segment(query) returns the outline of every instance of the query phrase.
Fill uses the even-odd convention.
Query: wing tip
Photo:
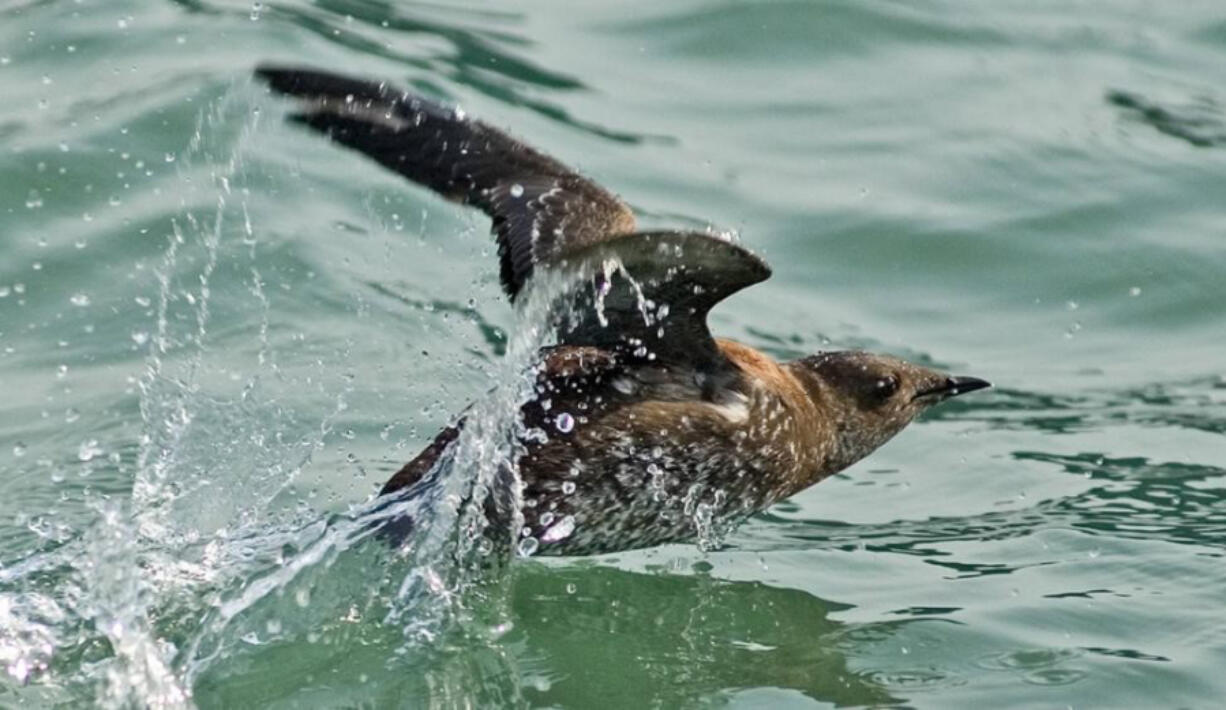
[[[721,294],[717,300],[769,278],[772,270],[765,260],[744,246],[710,233],[676,230],[672,231],[638,232],[615,235],[562,256],[555,265],[565,268],[583,268],[583,264],[595,264],[609,258],[618,259],[633,278],[661,279],[666,283],[681,275],[674,267],[684,267],[682,280],[713,289]]]
[[[253,70],[254,78],[264,81],[273,92],[300,98],[321,97],[350,97],[363,100],[384,101],[399,98],[385,82],[374,82],[355,78],[312,67],[284,65],[272,62],[260,62]]]
[[[771,267],[762,257],[744,246],[720,235],[710,233],[679,230],[666,231],[635,233],[617,236],[606,243],[612,246],[623,240],[638,238],[645,244],[651,244],[656,254],[669,257],[678,263],[709,271],[713,273],[726,272],[745,287],[766,280],[772,273]]]

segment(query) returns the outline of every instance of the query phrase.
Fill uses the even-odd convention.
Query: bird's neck
[[[805,412],[800,439],[808,453],[796,475],[796,492],[815,484],[853,464],[866,454],[848,435],[855,425],[855,417],[851,409],[852,405],[833,391],[829,384],[810,368],[799,361],[793,361],[782,366],[791,373],[803,391],[803,408]]]
[[[776,469],[783,473],[775,499],[787,497],[816,483],[844,467],[843,454],[839,447],[838,420],[827,414],[833,399],[822,383],[810,372],[792,363],[779,363],[769,356],[748,346],[721,339],[718,344],[725,357],[740,370],[743,388],[751,403],[751,411],[746,423],[749,439],[757,446],[771,453]]]

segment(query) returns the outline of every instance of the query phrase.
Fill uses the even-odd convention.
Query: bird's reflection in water
[[[511,602],[515,628],[504,640],[518,650],[523,697],[530,705],[560,707],[679,707],[720,699],[747,688],[772,688],[796,691],[811,699],[840,706],[890,704],[900,702],[867,675],[850,669],[844,652],[848,625],[828,619],[828,613],[848,608],[801,591],[752,582],[717,580],[704,575],[688,576],[631,572],[603,566],[555,567],[524,565],[516,569]]]
[[[755,582],[716,579],[708,575],[625,571],[592,562],[525,563],[468,591],[450,628],[426,635],[409,633],[413,614],[389,623],[384,603],[350,604],[357,596],[346,584],[363,578],[363,570],[333,568],[311,594],[309,608],[300,608],[293,589],[266,599],[267,606],[245,625],[256,630],[229,646],[225,655],[207,663],[193,684],[194,700],[200,708],[235,707],[256,697],[265,705],[313,707],[464,707],[669,708],[718,703],[744,691],[799,694],[815,701],[840,706],[870,706],[902,703],[870,668],[855,670],[847,655],[851,649],[893,633],[894,624],[853,625],[831,620],[828,615],[849,608],[802,591]],[[271,636],[264,631],[275,618],[280,633]]]

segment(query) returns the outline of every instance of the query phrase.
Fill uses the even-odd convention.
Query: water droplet
[[[1137,297],[1141,295],[1142,289],[1137,286],[1132,286],[1129,291],[1130,296]]]
[[[519,555],[526,557],[533,555],[537,550],[539,546],[539,543],[537,539],[529,536],[522,539],[519,543],[517,548]]]
[[[563,412],[558,414],[555,420],[555,425],[558,431],[564,433],[568,433],[573,430],[575,422],[573,416],[567,412]]]
[[[575,518],[571,515],[567,515],[547,530],[540,538],[545,542],[555,542],[565,539],[573,533],[575,528]]]
[[[251,7],[250,18],[253,21],[257,21],[260,19],[261,13],[263,9],[263,4],[260,2],[254,2]]]
[[[105,453],[104,449],[100,445],[96,439],[89,439],[82,442],[79,447],[77,456],[80,461],[87,462]]]
[[[511,196],[515,198],[520,198],[524,193],[524,189],[522,185],[518,183],[516,183],[511,186],[509,191]]]
[[[74,306],[83,307],[90,305],[90,300],[89,296],[83,293],[78,293],[70,296],[70,301]]]
[[[172,153],[167,153],[163,156],[166,163],[173,163],[175,160],[175,155]]]
[[[310,590],[304,588],[296,591],[295,596],[295,602],[299,607],[306,608],[310,603]]]
[[[565,481],[562,485],[561,489],[564,495],[570,495],[574,493],[576,489],[576,484],[572,481]]]
[[[569,583],[565,586],[567,594],[575,594],[577,590],[577,586],[573,583]]]
[[[68,408],[65,412],[65,423],[73,423],[79,420],[81,415],[78,409],[72,408]]]
[[[10,295],[11,291],[11,288],[7,286],[0,286],[0,298],[4,298]]]
[[[27,451],[27,446],[23,442],[19,441],[14,444],[12,451],[13,451],[13,456],[19,458],[23,457]]]
[[[1072,311],[1078,310],[1079,306],[1078,302],[1072,300],[1068,300],[1066,304],[1067,310]]]
[[[29,209],[37,209],[43,207],[43,201],[38,191],[34,189],[31,189],[28,194],[25,206]]]
[[[57,378],[62,378],[66,376],[69,370],[68,366],[64,364],[60,364],[57,368],[56,374]]]

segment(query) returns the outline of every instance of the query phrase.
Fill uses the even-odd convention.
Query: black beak
[[[934,396],[943,399],[990,387],[991,383],[979,378],[964,376],[960,377],[949,377],[939,385],[919,392],[915,395],[916,399],[929,396]]]

